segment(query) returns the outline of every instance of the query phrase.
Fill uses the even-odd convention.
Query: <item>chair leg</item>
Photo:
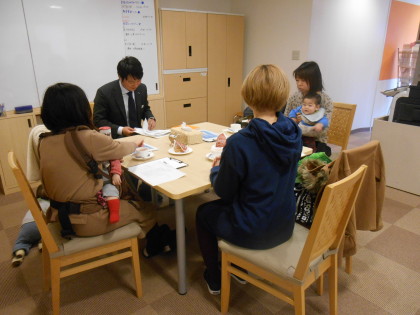
[[[43,278],[44,276],[43,282],[43,286],[45,291],[49,291],[51,288],[51,270],[49,253],[45,244],[42,242],[43,249],[42,252],[43,272]]]
[[[305,315],[305,290],[300,286],[295,286],[293,290],[294,305],[295,311],[295,315]]]
[[[228,310],[229,306],[230,292],[231,279],[230,275],[227,270],[228,262],[227,254],[226,253],[222,251],[222,261],[221,268],[222,266],[221,275],[221,312],[222,314],[226,314]]]
[[[140,261],[138,247],[138,241],[136,237],[132,239],[131,252],[132,250],[132,265],[134,277],[136,288],[136,293],[138,298],[142,298],[142,287],[141,278]]]
[[[318,295],[322,296],[323,295],[324,285],[324,276],[322,273],[317,280],[316,287],[317,285],[316,293],[317,291]]]
[[[328,271],[329,290],[329,294],[330,314],[334,315],[338,314],[338,306],[337,302],[338,288],[338,270],[337,259],[337,255],[334,255],[330,258],[332,259],[331,266]]]
[[[349,274],[351,274],[352,270],[352,256],[348,256],[347,258],[346,256],[346,261],[345,272]]]
[[[59,315],[60,311],[60,263],[59,259],[53,259],[49,262],[51,262],[51,287],[52,303],[53,315]]]

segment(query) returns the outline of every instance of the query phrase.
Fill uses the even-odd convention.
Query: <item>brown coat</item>
[[[351,174],[363,164],[368,166],[364,181],[362,184],[356,204],[345,233],[344,248],[343,256],[346,257],[356,254],[356,230],[366,230],[375,231],[380,230],[383,226],[381,215],[385,191],[385,175],[384,162],[379,141],[374,140],[362,146],[352,149],[342,151],[338,158],[335,160],[331,170],[328,183],[333,183]]]
[[[42,182],[49,197],[54,200],[61,202],[73,202],[82,204],[81,212],[90,212],[86,209],[93,207],[95,212],[70,216],[75,233],[80,236],[87,236],[100,235],[137,220],[142,228],[142,238],[148,232],[155,223],[152,207],[144,203],[140,212],[125,200],[121,200],[120,207],[120,222],[110,225],[108,209],[97,208],[97,192],[103,187],[103,180],[94,178],[90,173],[71,157],[66,148],[63,134],[42,138],[39,150],[40,154],[40,165]],[[92,130],[80,130],[79,139],[87,151],[91,153],[93,159],[98,162],[119,159],[135,150],[136,146],[135,142],[118,142],[107,136]]]

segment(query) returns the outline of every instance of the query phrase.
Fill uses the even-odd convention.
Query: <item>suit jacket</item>
[[[116,138],[120,137],[117,133],[118,127],[123,126],[123,127],[127,126],[127,114],[125,109],[124,102],[119,80],[115,80],[99,88],[94,100],[94,110],[93,117],[95,127],[111,126],[112,138]],[[148,104],[147,95],[147,89],[144,84],[140,84],[140,86],[134,91],[135,95],[136,108],[139,122],[145,119],[148,119],[154,117]]]
[[[380,230],[383,226],[381,214],[385,195],[385,170],[383,157],[379,141],[375,140],[359,147],[342,151],[338,158],[334,162],[329,177],[328,185],[344,178],[352,173],[356,170],[363,164],[368,166],[367,171],[355,204],[355,211],[353,211],[346,229],[344,241],[344,249],[343,256],[347,257],[355,254],[357,249],[356,246],[356,230],[364,230],[375,231]]]

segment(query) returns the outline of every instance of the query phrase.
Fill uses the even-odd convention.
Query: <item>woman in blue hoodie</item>
[[[217,239],[221,238],[233,244],[250,249],[266,249],[274,247],[288,240],[293,234],[295,210],[294,184],[298,161],[302,151],[301,131],[291,119],[284,116],[280,111],[286,103],[289,93],[289,82],[284,72],[274,65],[260,65],[249,73],[242,86],[242,96],[255,114],[247,127],[229,137],[220,159],[215,159],[210,176],[214,190],[220,199],[203,204],[198,208],[196,216],[196,229],[201,252],[206,266],[204,277],[211,294],[220,294],[221,277],[219,268]]]

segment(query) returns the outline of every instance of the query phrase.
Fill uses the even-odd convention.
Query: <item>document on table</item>
[[[159,185],[163,183],[172,181],[185,176],[185,174],[172,166],[168,165],[162,158],[158,160],[149,162],[130,167],[128,168],[129,172],[130,172],[150,185],[153,186]]]
[[[169,129],[161,130],[149,130],[147,120],[145,119],[142,123],[142,128],[134,128],[134,129],[136,133],[141,135],[148,136],[155,138],[160,138],[170,133],[170,131]]]

